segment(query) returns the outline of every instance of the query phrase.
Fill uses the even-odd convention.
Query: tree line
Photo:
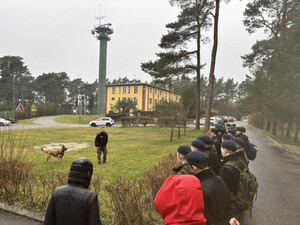
[[[247,76],[245,80],[241,83],[241,95],[244,97],[238,102],[241,110],[252,113],[253,115],[253,122],[259,127],[271,131],[273,135],[277,135],[277,130],[281,130],[281,135],[286,129],[286,136],[290,137],[292,128],[294,128],[294,141],[297,141],[300,119],[300,35],[300,2],[296,0],[257,0],[248,4],[244,14],[245,15],[244,24],[250,34],[255,32],[259,29],[263,29],[267,36],[267,38],[256,42],[252,47],[252,51],[241,58],[243,58],[244,66],[249,68],[252,76]]]
[[[236,89],[227,89],[222,98],[228,100],[235,99],[241,113],[254,113],[253,124],[260,122],[259,127],[265,127],[276,135],[278,123],[282,128],[287,125],[287,136],[290,135],[290,130],[294,125],[295,131],[295,142],[297,139],[299,126],[300,92],[299,57],[299,22],[300,18],[299,1],[295,0],[256,0],[248,3],[244,12],[244,24],[249,34],[253,33],[262,28],[268,36],[266,39],[257,41],[252,48],[252,52],[243,56],[244,66],[250,68],[251,76],[247,75],[245,80],[238,86],[232,82],[226,85],[235,85]],[[141,64],[142,70],[152,76],[156,81],[171,84],[177,79],[191,75],[195,75],[196,87],[196,97],[189,102],[196,111],[196,129],[199,129],[199,117],[205,111],[206,122],[204,130],[209,130],[209,119],[216,104],[213,100],[218,99],[217,83],[214,72],[218,42],[218,35],[220,0],[169,0],[171,6],[178,5],[181,10],[176,21],[166,24],[167,34],[163,35],[158,45],[163,51],[156,53],[157,57],[156,61],[149,61]],[[211,55],[210,70],[207,76],[208,85],[202,85],[201,69],[206,65],[201,64],[201,46],[207,42],[208,38],[204,36],[202,31],[211,29],[213,27],[213,46]],[[227,100],[223,106],[228,107]]]

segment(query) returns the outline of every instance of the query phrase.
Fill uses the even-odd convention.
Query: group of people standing
[[[246,130],[244,127],[236,127],[235,124],[223,124],[211,129],[211,137],[204,135],[199,136],[188,145],[179,146],[177,152],[177,159],[180,165],[172,170],[177,174],[168,178],[157,193],[154,203],[158,211],[167,223],[165,224],[174,224],[223,225],[227,224],[236,225],[243,224],[245,208],[241,207],[238,197],[241,191],[241,175],[245,170],[249,171],[248,167],[249,161],[247,155],[250,144],[248,138],[245,134]]]

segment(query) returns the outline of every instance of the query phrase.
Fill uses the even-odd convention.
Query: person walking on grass
[[[108,135],[105,131],[105,129],[103,126],[100,131],[101,132],[97,134],[95,140],[95,146],[97,150],[97,154],[98,164],[101,164],[101,153],[103,153],[103,163],[106,163],[107,151],[107,147],[106,147],[108,140]]]
[[[68,178],[68,184],[57,188],[53,192],[47,208],[46,215],[44,221],[44,225],[102,225],[100,218],[99,213],[98,197],[96,193],[88,189],[92,177],[93,171],[93,166],[90,160],[83,158],[78,158],[72,163]]]

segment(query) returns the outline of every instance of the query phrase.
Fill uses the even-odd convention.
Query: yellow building
[[[169,90],[151,85],[143,83],[129,83],[127,84],[112,84],[106,85],[106,115],[110,111],[112,106],[116,104],[118,100],[127,99],[129,98],[137,102],[137,108],[142,111],[153,111],[155,104],[159,103],[162,100],[167,100],[168,102],[173,101],[179,102],[181,97],[180,95],[173,92]]]

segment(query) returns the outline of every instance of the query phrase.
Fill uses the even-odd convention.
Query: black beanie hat
[[[234,141],[230,140],[225,140],[227,141],[222,142],[221,147],[234,152],[237,150],[237,147]]]
[[[236,130],[242,132],[243,132],[244,128],[243,130],[243,127],[236,127]]]
[[[68,183],[70,183],[79,184],[84,186],[87,188],[89,187],[91,179],[93,172],[93,165],[90,160],[89,160],[85,158],[79,158],[75,160],[74,160],[71,166],[68,179]]]
[[[209,157],[205,154],[201,152],[197,151],[193,151],[191,152],[187,155],[187,159],[188,163],[192,165],[197,164],[204,163],[208,163]]]
[[[210,138],[206,135],[201,135],[197,137],[197,140],[199,140],[203,142],[203,143],[207,145],[212,144],[213,144],[213,142],[211,138]]]
[[[226,127],[229,127],[227,126],[231,127],[231,124],[227,123],[229,124],[226,124]]]
[[[218,128],[211,128],[211,132],[213,133],[217,133],[216,134],[221,130]],[[197,137],[197,139],[198,139],[198,138]]]
[[[192,140],[191,146],[195,147],[200,150],[206,150],[205,144],[201,141],[199,140],[194,140],[193,142]]]
[[[229,133],[233,135],[233,137],[236,133],[236,130],[234,129],[229,129],[228,132]]]
[[[187,145],[182,145],[178,147],[177,152],[181,154],[186,156],[190,151],[191,153],[191,148]]]
[[[220,128],[219,131],[220,133],[224,134],[226,130],[224,129],[226,128]]]
[[[228,140],[232,139],[232,135],[226,134],[224,134],[223,137],[223,139]]]
[[[232,141],[233,141],[237,144],[241,146],[241,147],[245,149],[246,144],[245,141],[238,137],[234,137],[233,139],[232,137]]]

